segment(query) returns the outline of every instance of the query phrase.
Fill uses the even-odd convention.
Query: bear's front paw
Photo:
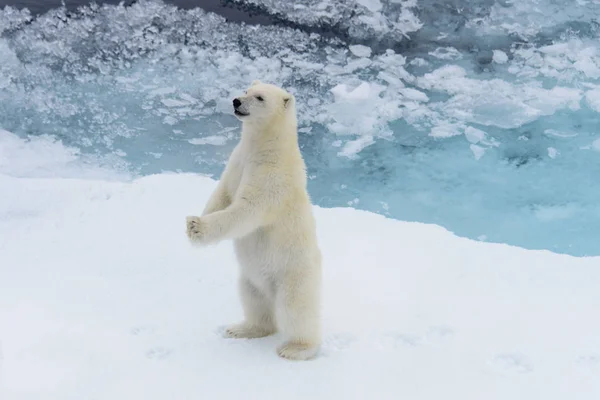
[[[200,244],[205,242],[206,238],[206,226],[200,217],[192,216],[188,216],[186,219],[187,226],[187,230],[186,232],[188,237],[192,243]]]

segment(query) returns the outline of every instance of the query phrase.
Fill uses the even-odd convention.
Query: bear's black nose
[[[241,101],[237,98],[233,100],[233,104],[234,108],[238,108],[241,104]]]

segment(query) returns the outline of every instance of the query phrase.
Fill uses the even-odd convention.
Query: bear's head
[[[295,118],[295,99],[290,93],[274,85],[255,80],[247,90],[243,96],[236,97],[233,101],[234,115],[244,123],[250,123],[254,125],[270,124],[277,119],[292,117]]]

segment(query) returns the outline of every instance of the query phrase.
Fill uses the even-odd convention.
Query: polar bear
[[[280,331],[287,340],[277,349],[277,354],[285,359],[306,360],[315,357],[319,351],[321,340],[320,304],[321,290],[321,253],[317,242],[316,225],[307,188],[306,168],[298,144],[295,99],[290,93],[274,85],[253,81],[245,94],[233,100],[234,113],[242,123],[241,139],[233,151],[222,175],[201,216],[187,216],[187,235],[193,244],[209,244],[233,238],[236,256],[240,267],[239,290],[244,313],[244,321],[226,328],[225,336],[232,338],[260,338]]]

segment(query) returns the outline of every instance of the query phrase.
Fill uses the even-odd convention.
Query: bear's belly
[[[240,266],[240,271],[243,276],[251,281],[256,287],[264,292],[270,293],[274,289],[273,284],[277,282],[282,271],[285,267],[283,258],[277,245],[273,241],[265,230],[261,228],[254,232],[244,237],[234,241],[235,252]]]

